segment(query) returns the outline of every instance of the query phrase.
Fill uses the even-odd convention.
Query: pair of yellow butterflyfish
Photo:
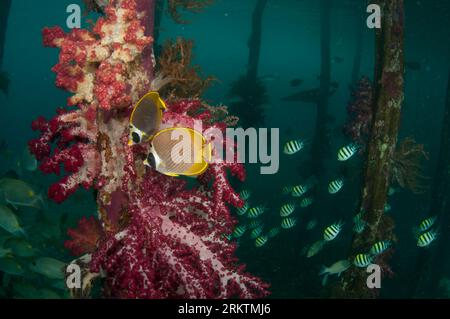
[[[138,101],[133,110],[130,117],[130,124],[129,145],[144,143],[150,143],[150,151],[143,163],[161,173],[170,176],[178,176],[182,175],[195,177],[201,174],[207,169],[212,156],[212,147],[201,133],[191,128],[183,127],[172,127],[159,130],[162,121],[163,113],[166,109],[166,105],[157,92],[149,92]]]

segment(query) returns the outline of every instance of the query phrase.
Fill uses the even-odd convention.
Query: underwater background
[[[343,165],[335,160],[338,150],[352,141],[342,132],[348,117],[347,106],[351,98],[355,58],[360,58],[356,79],[366,76],[373,81],[375,54],[375,32],[364,25],[367,13],[359,0],[328,1],[330,33],[328,40],[331,54],[330,72],[334,90],[328,101],[327,133],[331,155],[323,154],[323,167],[318,174],[312,171],[309,161],[316,124],[316,104],[306,99],[289,100],[284,98],[299,92],[318,88],[320,84],[321,62],[321,2],[313,0],[268,0],[262,12],[260,49],[257,71],[259,84],[247,89],[245,81],[237,82],[247,71],[249,60],[249,38],[252,31],[252,16],[258,1],[218,0],[199,13],[182,13],[188,24],[177,24],[165,12],[161,19],[159,42],[180,37],[194,41],[194,64],[200,65],[203,75],[213,75],[216,79],[205,93],[204,99],[212,104],[230,105],[233,114],[248,119],[247,126],[280,128],[280,168],[275,175],[260,175],[260,164],[246,164],[248,178],[238,189],[250,191],[249,205],[267,205],[267,209],[259,218],[266,230],[280,226],[280,207],[292,200],[282,193],[283,187],[298,184],[313,176],[320,181],[317,187],[327,189],[323,182],[343,176]],[[8,15],[3,15],[0,34],[4,34],[0,69],[9,76],[8,90],[0,91],[0,176],[14,176],[32,186],[43,198],[45,208],[21,207],[14,211],[28,235],[27,241],[33,248],[33,253],[16,259],[27,268],[36,258],[46,256],[66,263],[74,259],[64,247],[67,228],[74,228],[81,216],[96,216],[96,204],[93,191],[79,190],[61,205],[46,199],[47,188],[58,177],[45,175],[35,168],[25,169],[27,142],[36,137],[30,123],[40,115],[50,119],[56,106],[64,106],[69,95],[55,86],[55,75],[50,71],[58,59],[58,50],[43,48],[41,31],[45,26],[66,25],[66,7],[74,2],[84,6],[83,1],[67,0],[13,0]],[[399,140],[410,137],[423,146],[427,156],[420,163],[424,186],[419,193],[398,187],[388,201],[398,241],[392,246],[394,253],[390,262],[392,277],[382,279],[381,298],[450,298],[450,267],[448,250],[440,261],[440,277],[432,292],[427,289],[427,280],[418,288],[411,284],[414,279],[428,274],[417,273],[418,267],[423,272],[433,272],[434,264],[421,268],[422,250],[447,249],[439,242],[449,230],[450,225],[438,225],[440,236],[427,248],[418,247],[414,231],[421,221],[433,215],[429,210],[432,183],[440,148],[442,121],[446,101],[450,59],[450,4],[446,0],[405,1],[405,99],[402,110]],[[326,286],[322,285],[321,267],[348,257],[353,234],[352,225],[360,194],[360,180],[345,173],[345,185],[335,196],[322,191],[307,208],[296,208],[297,225],[271,238],[261,247],[256,247],[249,230],[238,240],[237,255],[251,273],[270,283],[270,298],[318,298],[326,296],[329,285],[338,279],[331,275]],[[62,279],[46,275],[45,267],[9,275],[11,265],[2,266],[0,257],[1,298],[70,297],[63,287]],[[304,254],[310,245],[322,238],[324,228],[341,220],[345,223],[341,233],[317,255],[309,258]],[[239,105],[232,88],[260,99],[250,115],[240,114]],[[305,148],[292,156],[283,155],[282,149],[286,142],[298,139],[305,140]],[[345,168],[346,173],[361,165],[362,157],[355,156]],[[82,17],[82,27],[87,27],[96,14],[91,13]],[[240,225],[248,225],[250,221],[246,216],[238,216]],[[8,234],[0,229],[0,239],[6,240]],[[309,230],[308,223],[315,220],[316,224]],[[47,291],[38,293],[34,290],[46,287]]]

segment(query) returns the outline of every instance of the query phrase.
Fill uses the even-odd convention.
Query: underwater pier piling
[[[450,239],[450,233],[444,229],[450,228],[450,128],[450,70],[449,73],[446,97],[442,127],[439,154],[431,192],[429,215],[437,215],[437,224],[441,226],[440,237],[436,247],[432,250],[424,250],[420,251],[415,265],[414,276],[416,280],[412,281],[409,290],[409,297],[420,297],[420,291],[428,291],[432,297],[439,297],[439,281],[444,274],[445,270],[449,263],[448,250],[447,246]]]
[[[331,6],[330,0],[321,0],[320,5],[321,37],[321,61],[320,84],[320,93],[317,101],[316,118],[316,124],[313,143],[312,142],[311,155],[313,173],[318,177],[323,174],[324,166],[323,162],[325,158],[330,156],[330,143],[327,134],[328,102],[330,90],[331,74]]]
[[[365,211],[364,218],[368,224],[366,230],[360,234],[354,234],[350,255],[351,261],[357,253],[366,253],[375,242],[382,240],[395,240],[393,219],[384,213],[384,208],[390,181],[391,165],[397,142],[402,104],[404,99],[404,0],[380,0],[376,2],[382,9],[382,27],[376,31],[375,91],[374,114],[370,137],[368,141],[363,186],[360,204],[360,209]],[[365,268],[353,267],[343,275],[342,281],[337,284],[332,292],[333,297],[356,298],[375,298],[379,293],[379,289],[368,289],[366,282],[368,275]],[[373,262],[381,267],[383,276],[390,272],[388,261],[390,253],[381,255]]]
[[[247,74],[247,79],[257,79],[257,72],[259,63],[260,55],[261,44],[262,24],[262,17],[268,0],[257,0],[257,2],[253,13],[252,20],[252,30],[251,35],[249,41],[249,54]]]
[[[165,8],[165,1],[163,0],[156,0],[155,7],[155,15],[154,32],[153,37],[154,41],[153,45],[155,53],[155,56],[158,57],[161,52],[162,48],[162,46],[160,42],[161,26]]]
[[[105,154],[114,154],[115,158],[114,165],[118,165],[117,170],[123,169],[120,165],[127,162],[126,153],[121,146],[116,147],[113,143],[115,136],[126,134],[127,118],[121,118],[116,121],[108,121],[109,114],[99,109],[96,116],[97,117],[99,141],[98,146],[99,152],[105,152]],[[103,187],[98,192],[97,200],[99,215],[104,222],[108,231],[114,228],[113,224],[118,222],[110,220],[109,216],[122,214],[126,209],[128,205],[128,197],[121,191],[117,189],[111,190],[111,188]],[[144,35],[153,38],[156,0],[136,0],[137,11],[144,13],[140,19],[141,24],[145,29]],[[155,72],[152,59],[153,45],[149,45],[143,50],[141,61],[142,70],[136,69],[136,72],[145,72],[149,81],[145,84],[149,85],[153,79]],[[150,89],[150,87],[142,87],[136,86],[132,89],[137,89],[141,91],[139,95],[142,95]],[[121,204],[117,207],[110,203],[115,200]],[[104,164],[103,169],[107,169],[108,164]]]
[[[363,47],[364,23],[364,17],[362,7],[358,6],[356,10],[358,16],[356,20],[356,47],[355,54],[352,66],[352,72],[351,83],[350,88],[356,85],[360,77],[360,73],[362,58]]]
[[[0,70],[1,70],[3,59],[6,36],[8,20],[9,13],[11,5],[11,0],[2,0],[0,3]]]
[[[3,58],[5,49],[6,35],[8,22],[8,18],[11,6],[11,0],[2,0],[0,3],[0,92],[6,94],[8,93],[9,83],[10,82],[8,74],[3,70]]]
[[[239,98],[239,102],[229,103],[234,114],[238,115],[240,119],[240,126],[245,128],[252,127],[262,126],[265,119],[263,105],[267,100],[267,90],[265,85],[258,76],[258,70],[260,57],[262,30],[262,24],[263,14],[267,4],[267,0],[257,0],[252,15],[251,31],[248,43],[249,53],[247,67],[245,74],[240,76],[231,86],[230,95]]]

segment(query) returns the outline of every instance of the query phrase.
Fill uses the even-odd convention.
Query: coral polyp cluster
[[[71,174],[63,178],[57,183],[53,184],[49,189],[48,196],[56,202],[61,203],[77,190],[81,184],[87,189],[93,186],[100,173],[100,154],[94,145],[97,138],[97,131],[95,123],[95,110],[93,116],[89,116],[89,112],[93,111],[83,106],[79,110],[67,112],[59,110],[60,114],[51,120],[47,121],[41,117],[32,122],[32,129],[41,133],[40,137],[29,142],[30,150],[41,163],[40,168],[44,173],[48,174],[52,173],[60,175],[62,165],[65,171]],[[51,155],[51,143],[57,140],[57,146]]]
[[[179,179],[163,175],[143,165],[143,160],[150,149],[148,143],[128,147],[129,117],[133,106],[145,92],[161,87],[166,80],[154,75],[154,64],[151,47],[152,39],[145,26],[153,20],[151,0],[115,0],[104,8],[105,16],[99,19],[92,30],[73,30],[67,34],[60,28],[44,29],[44,45],[60,48],[59,63],[52,69],[57,75],[56,85],[72,93],[67,103],[76,109],[61,108],[52,120],[39,118],[33,122],[33,129],[40,132],[40,137],[29,142],[30,150],[41,162],[40,169],[46,173],[65,174],[63,178],[49,188],[49,197],[58,202],[64,202],[80,185],[97,190],[99,225],[91,220],[82,220],[78,228],[68,231],[71,238],[65,245],[75,254],[84,256],[74,262],[83,265],[86,281],[101,276],[106,278],[103,292],[105,296],[128,298],[218,298],[235,297],[250,298],[266,296],[268,286],[258,278],[246,273],[234,256],[236,245],[224,236],[230,234],[236,222],[230,213],[229,205],[240,207],[244,203],[229,184],[229,173],[242,181],[245,177],[244,167],[239,163],[212,162],[194,187]],[[224,131],[228,124],[235,121],[222,106],[216,110],[197,98],[179,98],[172,96],[167,101],[167,110],[164,114],[161,128],[182,126],[192,128],[198,122],[203,123],[203,128]]]
[[[66,241],[64,244],[65,248],[69,249],[72,254],[76,256],[80,256],[86,253],[93,253],[97,248],[98,243],[102,240],[104,235],[103,230],[98,220],[91,216],[88,220],[85,216],[80,220],[76,229],[68,229],[67,234],[71,239]]]
[[[120,297],[135,298],[170,298],[177,297],[204,298],[249,297],[263,294],[262,282],[255,277],[243,273],[242,266],[238,266],[233,255],[236,246],[225,238],[222,234],[229,234],[234,224],[234,220],[230,218],[224,199],[239,201],[238,197],[228,191],[224,177],[220,168],[215,182],[217,189],[225,189],[212,196],[205,190],[187,191],[184,183],[151,171],[145,175],[139,189],[131,194],[135,199],[128,208],[130,219],[129,225],[118,233],[111,235],[92,256],[91,271],[98,272],[102,269],[110,274],[107,281],[108,289]]]

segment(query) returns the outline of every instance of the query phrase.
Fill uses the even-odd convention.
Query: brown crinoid
[[[202,78],[200,67],[197,65],[191,65],[193,58],[192,52],[193,46],[193,41],[177,38],[176,41],[170,40],[166,41],[158,61],[158,73],[162,75],[165,78],[170,79],[169,83],[161,89],[160,94],[167,97],[176,96],[179,98],[189,98],[201,96],[205,90],[209,87],[214,78],[210,77]]]
[[[425,192],[427,188],[425,184],[427,177],[423,175],[423,167],[421,163],[423,159],[428,160],[428,154],[424,149],[424,145],[416,143],[414,139],[409,136],[401,141],[396,148],[392,162],[392,167],[391,182],[398,184],[402,188],[408,189],[414,193],[421,193]]]
[[[214,0],[168,0],[168,11],[172,18],[175,22],[181,24],[186,24],[190,22],[183,19],[179,11],[180,9],[191,12],[197,13],[202,11],[206,7],[212,4]]]

